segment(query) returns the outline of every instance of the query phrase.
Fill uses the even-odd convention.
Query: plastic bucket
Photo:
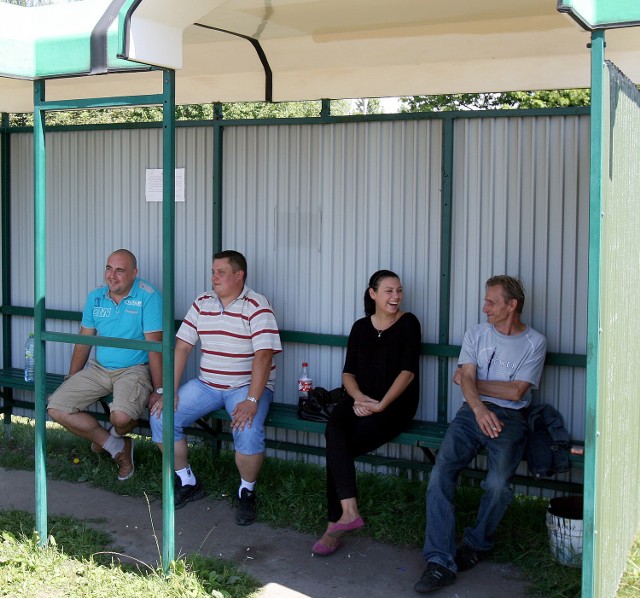
[[[548,508],[546,520],[551,551],[555,559],[561,564],[574,567],[581,567],[582,563],[583,531],[583,496],[570,496],[551,499]]]

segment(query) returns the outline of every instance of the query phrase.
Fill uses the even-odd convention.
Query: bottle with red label
[[[312,380],[308,373],[308,363],[303,361],[302,366],[299,374],[298,381],[298,393],[299,399],[307,399],[312,388]]]

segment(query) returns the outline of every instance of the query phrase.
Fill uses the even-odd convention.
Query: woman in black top
[[[364,526],[357,504],[355,457],[370,452],[394,438],[412,421],[418,405],[419,393],[419,361],[421,338],[421,325],[414,314],[400,311],[403,292],[399,277],[389,270],[380,270],[372,275],[364,299],[366,317],[355,322],[350,333],[342,379],[348,397],[339,403],[333,411],[325,431],[327,476],[328,526],[322,538],[315,543],[312,550],[315,555],[324,556],[332,554],[342,545],[341,536]]]

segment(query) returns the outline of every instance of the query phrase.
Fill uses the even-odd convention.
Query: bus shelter
[[[361,0],[318,2],[288,0],[266,3],[256,0],[195,0],[186,4],[162,0],[83,0],[32,7],[0,3],[0,113],[34,111],[34,258],[37,430],[36,464],[37,528],[45,539],[47,523],[44,447],[46,344],[56,342],[101,344],[163,351],[163,387],[173,389],[172,342],[175,315],[172,295],[164,291],[163,343],[128,342],[47,331],[45,321],[47,276],[46,256],[47,225],[45,113],[52,111],[135,105],[163,106],[163,204],[162,209],[163,289],[173,289],[175,273],[174,236],[175,103],[266,100],[270,101],[592,87],[591,121],[586,413],[585,440],[583,596],[612,596],[635,532],[640,528],[640,441],[637,434],[640,404],[636,399],[638,350],[633,333],[638,324],[634,301],[640,285],[637,269],[640,245],[634,192],[639,182],[636,132],[640,125],[640,95],[634,81],[640,81],[640,10],[634,0],[506,1],[448,3],[444,2]],[[163,559],[173,560],[173,509],[163,512]],[[173,505],[172,451],[163,455],[164,504]],[[172,411],[163,411],[165,434],[172,429]]]

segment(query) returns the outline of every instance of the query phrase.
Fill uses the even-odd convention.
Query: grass
[[[512,503],[497,532],[492,560],[515,563],[532,583],[532,594],[556,598],[580,597],[581,569],[562,566],[550,554],[546,526],[547,500],[519,495]],[[136,475],[125,483],[116,481],[114,466],[110,459],[92,454],[88,443],[55,426],[47,429],[47,470],[49,478],[88,483],[114,492],[135,496],[161,494],[161,454],[147,438],[140,438],[136,445]],[[304,533],[317,534],[326,526],[325,501],[325,474],[323,466],[267,458],[259,480],[260,520],[276,528],[292,528]],[[425,513],[424,503],[426,483],[406,476],[399,477],[374,474],[359,474],[359,506],[369,522],[365,532],[380,542],[415,547],[419,554],[424,539]],[[209,494],[221,500],[230,500],[237,489],[238,477],[232,453],[226,451],[214,456],[205,442],[192,447],[190,454],[191,465]],[[29,420],[21,420],[11,426],[11,440],[0,434],[0,466],[7,468],[34,469],[33,425]],[[481,492],[478,488],[461,487],[457,496],[457,520],[459,533],[474,521]],[[620,586],[619,597],[637,596],[640,579],[640,537],[635,545]],[[213,574],[206,577],[216,580],[219,568],[206,565]],[[236,577],[234,572],[222,573],[222,579]]]
[[[244,598],[252,595],[259,584],[230,563],[195,555],[171,563],[169,576],[161,569],[141,564],[136,567],[114,563],[115,553],[105,550],[112,540],[108,533],[94,529],[88,522],[69,517],[50,517],[50,538],[47,546],[43,547],[34,531],[35,523],[33,515],[18,510],[0,511],[0,594],[12,596],[55,597],[104,597],[106,587],[113,598],[146,595],[165,597],[189,597]]]

